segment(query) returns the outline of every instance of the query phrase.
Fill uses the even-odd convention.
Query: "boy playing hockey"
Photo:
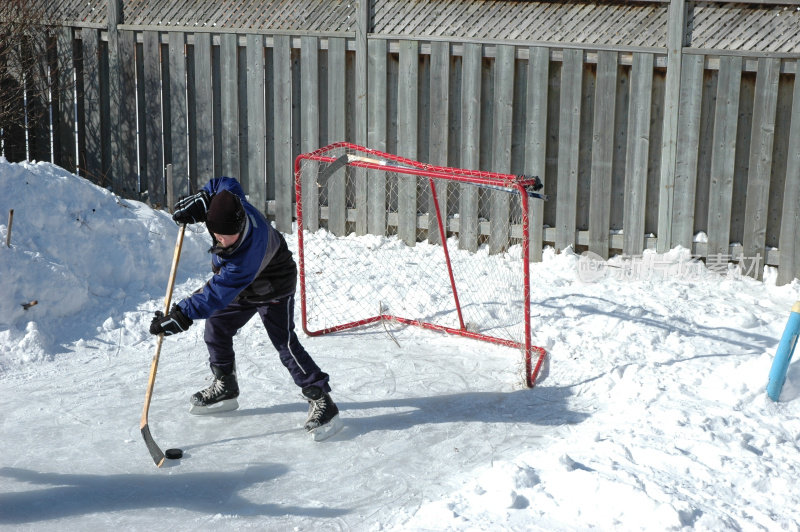
[[[214,243],[211,249],[213,275],[202,288],[173,306],[167,315],[157,311],[150,326],[150,333],[170,335],[185,331],[197,319],[206,319],[204,337],[209,353],[209,360],[214,379],[209,387],[191,396],[192,413],[219,412],[238,408],[238,387],[232,338],[257,312],[283,364],[310,405],[305,430],[321,437],[336,430],[339,410],[330,397],[329,375],[321,370],[300,343],[294,331],[293,311],[297,274],[297,267],[283,237],[256,208],[247,202],[240,184],[233,178],[221,177],[210,180],[198,194],[180,200],[175,206],[173,218],[178,224],[205,223]]]

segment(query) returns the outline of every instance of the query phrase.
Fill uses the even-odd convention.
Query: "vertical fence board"
[[[607,259],[609,252],[609,240],[612,178],[613,174],[614,138],[609,132],[614,131],[618,59],[618,53],[611,51],[599,51],[598,57],[594,112],[589,215],[589,250]]]
[[[368,103],[368,145],[375,149],[385,151],[387,144],[387,63],[388,49],[386,41],[382,39],[370,39],[368,43],[369,62],[368,73],[369,98]],[[385,234],[386,228],[386,189],[385,172],[371,171],[368,174],[368,233],[379,235]]]
[[[317,37],[304,35],[301,39],[301,100],[300,104],[301,124],[301,151],[305,153],[319,148],[319,125],[320,113],[319,90],[319,41]],[[310,166],[308,172],[303,174],[304,180],[301,185],[304,227],[315,232],[319,227],[319,191],[316,185],[316,171],[318,163],[309,161],[303,164]]]
[[[196,33],[194,47],[194,62],[195,84],[194,88],[196,121],[197,127],[192,136],[195,142],[196,162],[197,173],[194,184],[196,191],[214,176],[214,125],[212,71],[212,53],[211,36],[207,33]]]
[[[623,230],[625,185],[627,160],[628,128],[628,119],[630,112],[630,94],[631,70],[627,65],[618,67],[617,95],[615,105],[614,154],[613,159],[610,228],[614,231]],[[622,249],[619,243],[612,246],[616,249]]]
[[[650,122],[654,57],[652,53],[634,53],[634,59],[631,75],[631,93],[628,128],[624,210],[623,221],[624,228],[623,253],[630,255],[640,255],[644,248],[645,214],[650,136]]]
[[[430,76],[430,144],[429,159],[432,165],[448,166],[449,134],[449,117],[450,67],[450,44],[446,42],[432,42],[431,47]],[[435,182],[439,210],[445,229],[447,228],[447,207],[448,185],[446,181]],[[428,240],[432,243],[441,243],[437,220],[434,214],[436,210],[432,196],[429,208]]]
[[[171,163],[173,167],[173,192],[176,198],[187,195],[189,191],[188,178],[187,110],[186,91],[186,65],[184,33],[180,32],[169,32],[170,94],[170,131],[172,151]]]
[[[80,31],[83,45],[84,110],[85,114],[84,126],[85,144],[85,156],[83,164],[86,175],[92,182],[103,185],[102,166],[102,139],[101,126],[99,44],[99,33],[97,29],[89,28],[84,28]]]
[[[346,66],[346,42],[344,38],[328,38],[328,86],[328,104],[327,125],[328,139],[329,143],[345,140],[346,126],[346,100],[345,96],[346,86],[345,70]],[[331,176],[328,181],[328,206],[329,210],[328,229],[337,236],[342,236],[346,234],[346,194],[345,169],[340,169]]]
[[[26,37],[20,49],[23,63],[27,65],[25,75],[25,95],[17,93],[19,105],[12,112],[12,103],[5,97],[5,113],[21,115],[27,114],[27,118],[16,122],[21,125],[27,120],[27,140],[24,130],[21,135],[11,131],[15,128],[7,120],[3,126],[6,155],[11,155],[13,139],[18,138],[24,154],[26,139],[28,144],[27,157],[32,160],[43,161],[52,161],[50,97],[48,69],[49,65],[48,48],[53,39],[44,33]],[[86,91],[92,88],[83,86],[97,80],[87,79],[86,65],[98,65],[98,31],[83,32],[82,45],[78,51],[74,46],[78,89],[77,100],[78,108],[78,125],[81,159],[79,163],[84,176],[86,174]],[[99,173],[89,177],[97,182]],[[7,157],[13,161],[14,157]],[[94,70],[89,74],[98,72]]]
[[[525,143],[525,157],[524,170],[526,174],[538,176],[546,184],[547,127],[549,68],[549,49],[542,47],[530,47],[529,52],[529,62],[527,74],[527,81]],[[544,206],[542,201],[532,199],[529,203],[529,222],[530,260],[537,262],[542,261],[543,235],[543,220]],[[548,191],[547,184],[542,191]]]
[[[355,143],[359,145],[367,145],[368,141],[368,35],[371,31],[370,16],[370,0],[358,0],[357,5],[357,19],[355,45]],[[355,206],[356,216],[356,235],[363,235],[367,233],[368,227],[368,193],[367,170],[358,167],[355,171],[356,202]]]
[[[462,61],[461,126],[461,167],[477,171],[480,167],[481,93],[482,45],[478,43],[465,43]],[[459,207],[459,248],[471,251],[476,251],[478,246],[478,217],[479,199],[477,187],[465,184],[461,184]]]
[[[583,61],[583,50],[564,50],[561,81],[561,99],[559,123],[559,137],[556,220],[556,239],[555,246],[558,252],[575,243],[577,208],[577,189],[579,165],[582,81]]]
[[[578,141],[579,145],[576,196],[576,240],[578,232],[588,230],[589,224],[589,214],[591,199],[591,176],[593,133],[593,125],[596,87],[596,65],[584,64],[582,68],[581,109]]]
[[[661,157],[660,166],[660,179],[658,185],[657,251],[663,253],[670,249],[672,238],[672,225],[674,204],[675,178],[677,148],[682,55],[685,26],[686,7],[684,0],[672,0],[669,5],[667,33],[667,65],[665,95],[663,109]]]
[[[237,67],[236,72],[237,80],[239,129],[238,142],[239,148],[238,165],[239,179],[245,192],[249,194],[250,181],[248,159],[249,138],[248,122],[247,118],[248,114],[247,65],[247,56],[246,37],[244,46],[238,46],[239,42],[239,35],[237,35]]]
[[[494,108],[492,128],[492,170],[501,173],[510,173],[511,169],[512,127],[514,108],[513,103],[515,77],[515,47],[510,45],[499,45],[496,52],[494,86]],[[495,190],[491,192],[489,249],[489,253],[497,253],[503,251],[508,247],[510,235],[510,193]]]
[[[790,134],[789,132],[788,152],[779,240],[780,260],[778,271],[777,284],[782,285],[790,282],[795,278],[800,278],[800,224],[800,84],[797,77],[800,72],[800,61],[795,61],[795,75],[792,104]]]
[[[71,172],[76,172],[75,146],[76,146],[74,109],[75,101],[74,96],[75,92],[74,81],[75,68],[74,61],[74,44],[71,27],[61,27],[58,31],[57,39],[58,57],[58,72],[59,106],[57,117],[59,124],[59,144],[60,148],[57,161],[60,166]]]
[[[194,46],[190,45],[187,40],[186,51],[186,82],[187,88],[186,93],[187,115],[188,178],[187,180],[189,193],[190,194],[197,192],[197,186],[196,182],[198,179],[196,134],[197,130],[196,84],[197,86],[195,67]]]
[[[763,265],[766,255],[766,241],[769,195],[778,92],[780,65],[780,59],[770,58],[759,58],[758,65],[750,147],[743,241],[744,269],[751,276],[762,279]]]
[[[136,98],[137,144],[138,142],[137,164],[139,176],[139,186],[142,196],[142,201],[148,201],[147,192],[147,179],[144,172],[147,166],[147,134],[145,125],[146,123],[146,114],[145,93],[143,84],[144,76],[144,46],[135,41],[136,79]]]
[[[718,83],[718,72],[712,72],[704,71],[703,76],[698,145],[698,155],[695,194],[694,224],[693,233],[697,234],[703,231],[707,236],[708,226],[708,215],[711,172],[711,165],[713,149],[715,107]]]
[[[262,35],[251,35],[246,36],[246,54],[247,100],[248,104],[246,117],[248,134],[247,162],[249,179],[248,186],[249,201],[260,211],[266,215],[267,211],[266,186],[266,139],[265,78],[264,39]]]
[[[151,205],[165,205],[165,199],[163,147],[162,141],[161,78],[160,35],[156,31],[145,31],[143,35],[143,83],[145,106],[145,122],[144,126],[145,138],[144,146],[145,152],[145,163],[142,169],[142,184],[148,189],[148,198]]]
[[[722,56],[720,60],[713,138],[713,149],[711,160],[708,218],[708,236],[707,257],[717,256],[726,261],[730,256],[730,227],[734,172],[739,106],[739,100],[742,65],[742,57]]]
[[[671,247],[679,245],[691,251],[694,231],[695,196],[696,192],[703,85],[704,55],[689,55],[682,58],[682,75],[678,121],[678,130],[680,134],[677,138],[672,218]]]
[[[224,176],[239,178],[239,130],[238,73],[238,51],[237,36],[233,34],[221,34],[220,39],[220,107],[221,129],[221,169]]]
[[[172,181],[167,174],[167,168],[171,173],[173,169],[171,162],[172,158],[171,112],[170,97],[172,85],[170,79],[169,43],[163,44],[159,41],[160,59],[159,65],[161,70],[160,75],[161,82],[160,86],[162,106],[161,105],[162,117],[162,130],[164,169],[165,197],[165,202],[169,203],[168,193],[172,188]]]
[[[273,52],[274,104],[274,145],[275,177],[276,223],[277,229],[284,232],[292,232],[293,171],[292,148],[292,73],[290,39],[288,36],[275,36]]]
[[[110,157],[113,170],[113,190],[124,197],[139,199],[138,177],[136,173],[136,121],[135,104],[136,100],[135,83],[134,34],[131,30],[117,31],[109,31],[109,78],[111,150]]]
[[[411,159],[417,159],[418,127],[417,123],[418,111],[418,89],[419,69],[418,42],[406,40],[400,42],[399,61],[398,90],[398,154]],[[398,176],[398,235],[408,246],[413,246],[416,241],[416,223],[417,205],[416,176]]]

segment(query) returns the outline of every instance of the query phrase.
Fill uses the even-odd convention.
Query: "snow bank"
[[[178,228],[166,212],[153,210],[141,202],[124,200],[105,189],[49,163],[11,163],[0,158],[0,234],[3,244],[8,233],[7,213],[14,209],[10,247],[0,251],[0,368],[50,357],[66,350],[65,343],[96,334],[108,319],[121,320],[131,309],[165,291],[168,272]],[[181,260],[190,264],[203,260],[203,242],[199,235],[189,235]],[[38,302],[26,310],[23,304]]]

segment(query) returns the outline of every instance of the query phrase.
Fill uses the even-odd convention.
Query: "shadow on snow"
[[[0,524],[12,524],[31,523],[97,513],[152,508],[170,508],[183,509],[204,514],[217,514],[247,516],[272,516],[295,515],[322,518],[336,517],[345,514],[347,510],[282,505],[256,502],[245,499],[239,493],[255,484],[269,481],[286,473],[288,469],[283,465],[266,464],[247,467],[243,470],[231,472],[209,472],[174,475],[132,475],[128,474],[104,475],[43,473],[21,468],[0,467],[0,476],[37,486],[38,489],[0,494]]]

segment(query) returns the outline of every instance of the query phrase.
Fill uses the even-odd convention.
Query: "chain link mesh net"
[[[525,348],[526,344],[526,293],[523,240],[523,206],[520,192],[503,181],[507,176],[431,166],[350,145],[335,145],[299,157],[297,163],[298,217],[302,226],[300,238],[301,284],[305,329],[312,333],[339,329],[371,321],[382,316]]]

